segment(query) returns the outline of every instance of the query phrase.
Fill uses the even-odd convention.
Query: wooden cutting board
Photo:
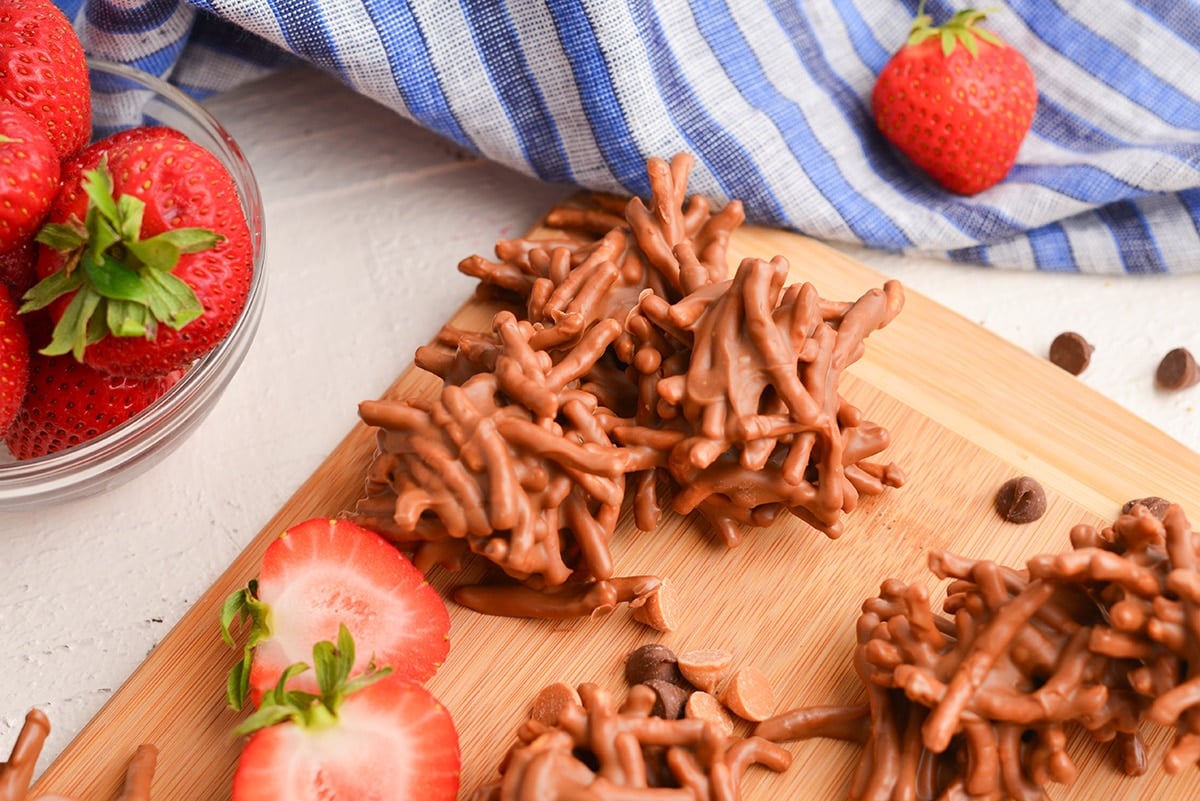
[[[680,627],[664,635],[631,621],[623,608],[602,619],[552,623],[484,617],[451,604],[451,652],[429,687],[450,710],[461,733],[463,798],[492,779],[535,690],[553,681],[592,681],[618,692],[623,657],[639,644],[657,640],[677,650],[719,646],[735,654],[735,664],[756,664],[773,680],[781,710],[803,705],[855,702],[860,691],[850,663],[858,607],[889,577],[940,586],[926,568],[926,552],[936,547],[1019,566],[1032,554],[1066,551],[1072,524],[1109,522],[1127,499],[1155,495],[1178,501],[1200,523],[1200,456],[1081,384],[1077,379],[912,291],[898,320],[868,339],[867,354],[842,384],[849,400],[893,433],[893,445],[879,458],[901,465],[908,485],[865,502],[847,518],[844,536],[832,541],[793,519],[749,533],[740,547],[728,551],[697,521],[666,515],[659,531],[638,534],[624,518],[613,542],[617,575],[652,573],[668,576],[680,591]],[[127,759],[140,742],[154,742],[161,749],[153,798],[169,801],[226,799],[241,743],[229,733],[242,718],[224,707],[224,676],[236,656],[218,637],[218,609],[229,593],[246,584],[268,542],[290,525],[313,516],[334,516],[357,500],[375,434],[360,423],[345,439],[41,777],[31,797],[52,792],[98,801],[116,797]],[[883,282],[876,272],[816,242],[780,231],[748,228],[735,235],[732,256],[788,257],[796,280],[811,280],[825,298],[848,300]],[[1134,780],[1117,773],[1108,754],[1080,737],[1071,748],[1082,775],[1071,787],[1050,786],[1054,799],[1155,799],[1182,801],[1200,798],[1200,768],[1170,779],[1157,766],[1167,739],[1160,735],[1150,741],[1152,771]],[[787,744],[796,759],[785,775],[752,768],[744,785],[745,799],[803,798],[831,801],[845,799],[858,748],[830,740]],[[993,494],[1005,479],[1021,473],[1040,479],[1049,493],[1049,510],[1038,523],[1022,526],[1002,522],[992,509]],[[437,389],[434,377],[410,367],[387,392],[409,397]],[[452,320],[458,326],[484,329],[492,310],[472,300]],[[442,591],[460,578],[438,571],[430,579]],[[397,365],[410,363],[411,354],[397,353]]]

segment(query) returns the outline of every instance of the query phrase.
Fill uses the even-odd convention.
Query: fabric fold
[[[1006,181],[973,197],[955,196],[936,186],[884,140],[873,123],[869,98],[877,74],[906,37],[918,0],[696,0],[690,3],[512,0],[60,0],[90,54],[148,70],[201,99],[284,67],[305,63],[332,74],[350,87],[465,149],[546,181],[646,196],[645,159],[685,151],[697,158],[690,188],[721,202],[738,197],[752,223],[790,228],[820,239],[898,252],[919,252],[979,265],[1036,270],[1139,274],[1200,271],[1200,87],[1200,4],[1157,0],[1114,0],[1101,10],[1084,0],[1016,0],[991,6],[987,26],[1026,56],[1038,81],[1039,103],[1033,126]],[[930,0],[924,10],[941,22],[967,3]]]

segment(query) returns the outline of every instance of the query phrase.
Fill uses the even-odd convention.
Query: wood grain
[[[1017,566],[1033,554],[1065,550],[1072,524],[1107,522],[1129,498],[1157,495],[1175,500],[1200,521],[1200,457],[1058,369],[911,291],[901,317],[868,340],[867,355],[843,382],[844,393],[872,420],[890,428],[894,442],[884,456],[904,467],[909,484],[866,502],[847,519],[845,535],[833,542],[794,519],[749,533],[741,547],[728,551],[697,521],[667,515],[656,533],[637,533],[625,517],[613,542],[617,574],[656,573],[668,576],[680,591],[681,627],[663,636],[629,620],[623,609],[597,621],[545,622],[487,618],[451,605],[452,645],[448,660],[429,685],[453,714],[463,743],[462,798],[496,775],[496,766],[535,690],[552,681],[592,681],[618,691],[622,658],[633,647],[655,639],[677,649],[720,647],[734,652],[737,663],[756,664],[774,681],[781,710],[800,705],[854,701],[860,693],[850,664],[854,622],[861,604],[888,576],[938,586],[924,565],[928,549],[944,548]],[[155,742],[161,750],[153,797],[175,801],[226,799],[241,743],[229,734],[241,717],[223,706],[224,675],[236,657],[218,636],[218,610],[225,597],[252,577],[266,543],[290,525],[313,516],[331,516],[354,505],[373,449],[374,434],[359,423],[41,777],[31,796],[54,792],[92,801],[116,797],[127,759],[140,742]],[[734,236],[734,256],[788,257],[795,280],[811,280],[825,298],[850,299],[883,282],[876,272],[814,241],[774,230],[746,228]],[[1139,779],[1126,778],[1113,768],[1112,756],[1082,739],[1072,745],[1082,775],[1072,787],[1050,787],[1054,799],[1194,799],[1200,796],[1200,769],[1169,778],[1156,766],[1166,741],[1162,733],[1151,740],[1152,771]],[[797,759],[783,776],[752,769],[744,786],[746,799],[844,799],[858,749],[840,742],[814,741],[787,745]],[[1026,526],[1004,523],[991,509],[992,498],[1001,481],[1020,473],[1035,476],[1048,490],[1049,509],[1038,523]],[[411,396],[435,391],[437,379],[410,367],[388,391],[390,395]],[[492,310],[472,300],[453,319],[455,326],[483,328]],[[439,571],[429,578],[442,591],[462,579]]]

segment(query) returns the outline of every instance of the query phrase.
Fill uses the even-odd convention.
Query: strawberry
[[[448,711],[424,688],[384,669],[354,673],[354,644],[345,627],[339,628],[337,647],[326,640],[315,645],[311,654],[320,695],[285,689],[285,685],[308,665],[295,664],[264,697],[262,705],[236,732],[251,735],[240,756],[232,783],[231,801],[320,801],[324,799],[371,799],[375,801],[454,801],[459,787],[460,752],[457,733]]]
[[[59,160],[53,146],[33,119],[16,108],[0,105],[0,253],[19,247],[32,238],[45,217],[58,190],[60,171]]]
[[[19,460],[29,459],[60,451],[92,439],[130,419],[167,391],[183,374],[181,370],[159,378],[140,380],[110,376],[99,372],[67,356],[48,356],[34,352],[29,357],[29,377],[25,397],[5,437],[10,452]]]
[[[1001,181],[1010,171],[1021,144],[1032,123],[1038,100],[1033,72],[1022,55],[994,33],[977,25],[985,18],[985,12],[969,9],[957,12],[943,27],[933,27],[921,1],[907,44],[894,55],[878,76],[872,95],[874,118],[883,135],[946,190],[965,195],[975,194]]]
[[[37,281],[36,270],[36,243],[31,239],[12,249],[0,254],[0,283],[9,289],[12,298],[19,298]]]
[[[184,367],[213,349],[230,331],[244,307],[252,278],[253,254],[250,233],[232,177],[214,154],[173,131],[162,135],[131,138],[88,150],[61,170],[67,178],[40,234],[37,270],[41,281],[25,295],[24,312],[49,306],[56,320],[55,335],[43,352],[50,356],[69,352],[96,369],[115,375],[142,378],[159,376]]]
[[[268,546],[263,556],[258,577],[245,589],[232,594],[222,610],[222,629],[227,642],[233,643],[229,628],[236,618],[253,621],[243,660],[230,674],[229,703],[239,709],[248,695],[255,704],[265,691],[276,684],[287,666],[306,658],[314,643],[334,637],[340,625],[346,625],[364,654],[354,669],[361,670],[370,659],[390,667],[402,679],[422,682],[431,677],[448,653],[449,616],[443,601],[412,563],[384,538],[347,520],[311,519],[290,528]],[[316,689],[312,675],[298,677],[295,689],[312,692]]]
[[[85,171],[97,169],[110,151],[119,150],[125,146],[141,144],[151,145],[157,140],[172,140],[187,141],[189,137],[176,129],[160,125],[144,125],[119,131],[88,145],[72,158],[63,162],[61,180],[62,184],[74,186],[82,182]]]
[[[17,414],[25,394],[29,371],[29,344],[24,322],[17,314],[17,307],[5,286],[0,285],[0,434],[7,430]]]
[[[52,0],[5,0],[0,5],[0,102],[19,108],[36,121],[54,146],[60,160],[70,157],[86,145],[91,136],[91,95],[89,74],[83,48],[69,20]]]

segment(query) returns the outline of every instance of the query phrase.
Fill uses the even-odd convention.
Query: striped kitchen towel
[[[74,20],[89,53],[134,64],[203,97],[299,60],[328,71],[354,89],[469,150],[547,181],[646,195],[645,159],[687,151],[697,158],[690,189],[720,201],[740,197],[752,222],[795,229],[821,239],[889,250],[943,254],[954,260],[1012,268],[1111,273],[1200,272],[1200,4],[1193,0],[1030,0],[990,3],[988,26],[1026,55],[1038,80],[1039,104],[1033,127],[1007,180],[971,198],[952,195],[935,186],[886,143],[873,125],[869,96],[877,73],[905,40],[918,0],[474,0],[58,0]],[[940,24],[967,2],[930,0],[924,9]]]

